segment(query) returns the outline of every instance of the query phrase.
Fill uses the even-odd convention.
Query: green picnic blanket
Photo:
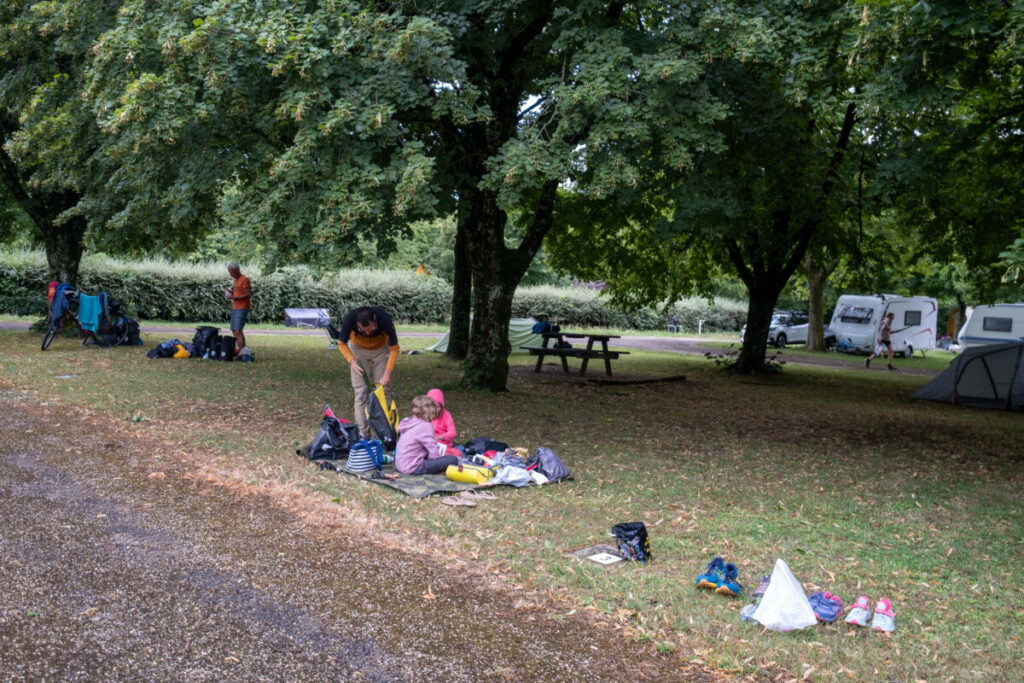
[[[338,471],[378,484],[395,489],[415,498],[421,499],[435,493],[450,493],[476,489],[476,484],[457,482],[451,480],[444,474],[409,475],[400,473],[395,470],[393,464],[384,465],[381,471],[374,469],[364,472],[354,472],[345,470],[343,462],[340,462]]]

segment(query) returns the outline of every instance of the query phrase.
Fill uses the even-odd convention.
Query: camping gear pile
[[[382,386],[376,385],[367,395],[366,414],[368,424],[377,438],[361,440],[357,424],[336,417],[329,405],[325,406],[320,428],[310,443],[296,450],[296,454],[318,463],[321,468],[354,473],[370,473],[373,480],[383,483],[409,477],[425,481],[435,476],[443,476],[446,480],[471,487],[505,484],[517,487],[558,482],[572,477],[569,470],[552,449],[540,447],[528,458],[526,448],[511,448],[507,444],[485,437],[472,438],[463,446],[458,446],[451,452],[459,456],[458,464],[448,467],[445,475],[400,475],[391,468],[397,436],[398,413],[392,400],[387,402]],[[452,490],[442,486],[433,486],[425,494]],[[417,496],[421,487],[414,487]],[[394,486],[408,493],[404,487]]]
[[[446,475],[450,480],[484,486],[508,485],[516,487],[554,483],[571,478],[571,473],[554,451],[545,447],[538,448],[531,457],[527,458],[527,448],[510,448],[506,443],[495,441],[487,437],[475,437],[458,449],[462,454],[460,462],[447,468]]]
[[[235,339],[233,335],[221,335],[219,328],[208,326],[201,326],[196,328],[196,332],[191,342],[184,342],[176,338],[164,341],[146,354],[150,358],[201,358],[207,360],[231,361],[237,360],[252,362],[253,358],[252,348],[246,346],[236,351],[235,346]]]

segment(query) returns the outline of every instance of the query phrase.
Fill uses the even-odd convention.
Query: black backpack
[[[196,328],[196,332],[192,341],[196,351],[196,356],[203,357],[208,350],[213,354],[220,328],[208,326],[201,326]]]
[[[359,439],[358,426],[350,422],[343,422],[334,415],[329,405],[324,408],[324,415],[321,426],[313,440],[308,446],[298,449],[296,453],[315,461],[340,459],[347,457],[350,449]]]
[[[143,343],[140,336],[140,329],[138,321],[130,318],[124,318],[127,329],[127,335],[124,344],[129,345],[140,345]]]

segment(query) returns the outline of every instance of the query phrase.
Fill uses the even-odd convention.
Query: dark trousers
[[[415,474],[435,474],[445,472],[448,466],[458,464],[458,457],[446,455],[437,458],[429,459],[425,459]]]

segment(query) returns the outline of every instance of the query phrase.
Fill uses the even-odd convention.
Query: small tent
[[[512,353],[527,353],[519,347],[524,346],[540,346],[543,340],[540,334],[533,332],[534,326],[538,323],[537,319],[531,318],[514,318],[510,320],[508,337]],[[427,351],[446,352],[450,336],[450,329],[441,338],[435,345],[427,347]]]
[[[968,348],[951,362],[950,366],[912,396],[915,398],[945,402],[957,405],[1024,411],[1024,342],[1014,342],[972,347]]]

